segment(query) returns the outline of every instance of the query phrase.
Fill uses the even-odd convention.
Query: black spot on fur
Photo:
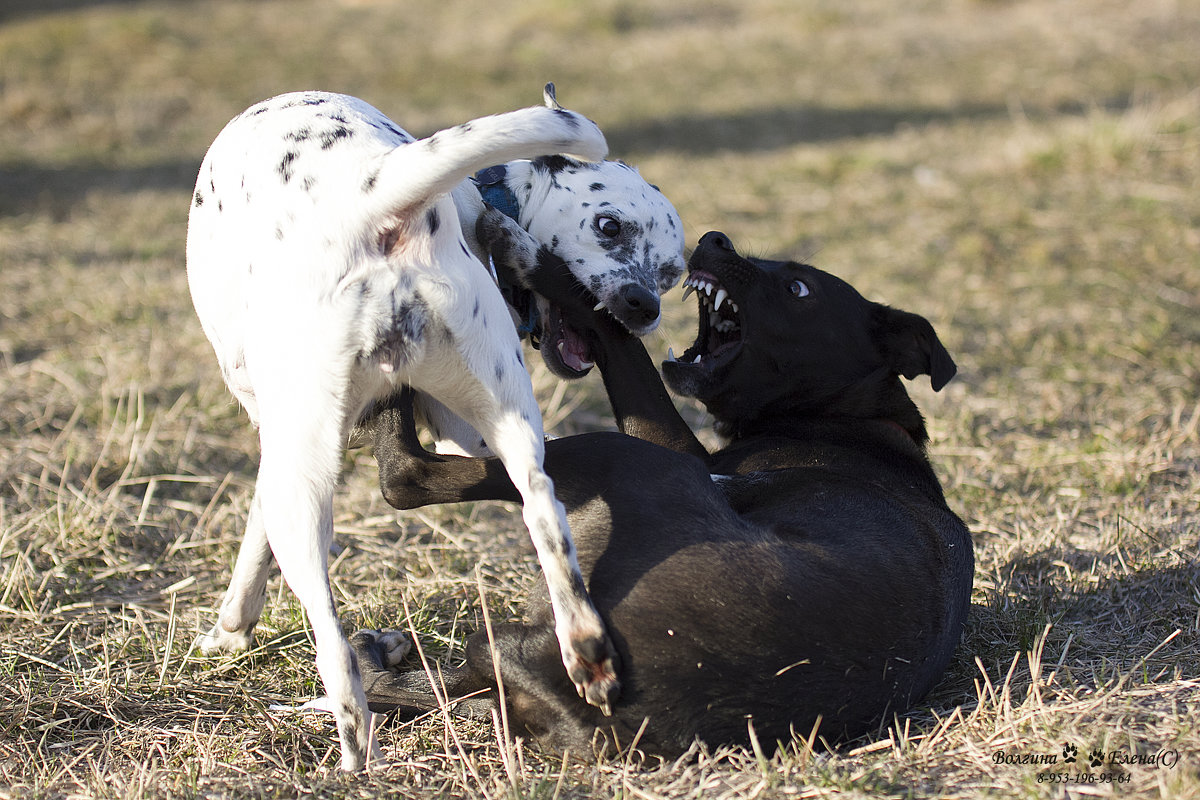
[[[589,185],[589,189],[594,192],[598,191],[602,191],[606,189],[605,184],[599,182],[595,182]]]
[[[220,200],[218,200],[217,207],[218,213],[223,212],[223,202]]]
[[[284,136],[285,140],[296,142],[302,142],[308,140],[312,134],[311,127],[306,126],[295,131],[290,132]]]
[[[200,191],[197,190],[194,195],[194,207],[201,207],[204,202],[204,198]]]
[[[294,174],[294,170],[293,165],[299,155],[296,151],[287,151],[283,156],[277,168],[277,171],[281,177],[284,183],[289,183]]]
[[[495,376],[497,383],[502,383],[505,375],[505,369],[503,363],[499,362],[495,366]]]
[[[369,193],[374,189],[379,175],[379,170],[376,170],[369,175],[364,181],[362,188],[363,193]]]
[[[565,109],[560,108],[552,109],[564,122],[570,130],[575,130],[579,128],[580,122],[573,113]]]
[[[472,318],[478,318],[480,313],[480,304],[478,298],[476,298],[473,305],[472,314]]]
[[[521,350],[519,349],[515,350],[516,361],[518,365],[524,366],[523,354]]]
[[[303,181],[302,187],[305,192],[311,192],[312,189],[316,182],[315,177],[311,176],[306,176]]]
[[[436,234],[436,233],[440,226],[440,218],[436,209],[437,208],[431,208],[426,215],[426,222],[430,235]]]
[[[284,233],[281,226],[277,226],[275,229],[275,235],[276,239],[282,241],[284,238]]]
[[[349,128],[343,125],[321,134],[321,150],[328,150],[334,146],[338,141],[352,137],[353,131]]]

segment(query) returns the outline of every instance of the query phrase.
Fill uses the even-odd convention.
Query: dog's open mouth
[[[568,324],[560,308],[552,303],[546,303],[541,323],[541,339],[539,345],[544,360],[553,373],[559,377],[569,379],[581,377],[587,374],[594,365],[589,347],[582,335]]]
[[[702,271],[693,271],[684,282],[684,300],[694,291],[698,295],[699,315],[699,330],[695,342],[677,359],[669,349],[668,360],[684,364],[696,364],[713,366],[735,354],[742,344],[742,322],[738,305],[729,296],[727,289],[710,273]]]

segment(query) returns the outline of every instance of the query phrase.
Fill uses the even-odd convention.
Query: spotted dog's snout
[[[629,330],[635,332],[644,330],[655,323],[660,315],[661,306],[659,296],[637,283],[628,283],[619,288],[608,310]]]

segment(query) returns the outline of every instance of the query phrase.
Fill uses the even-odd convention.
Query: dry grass
[[[17,1],[0,10],[0,797],[1194,797],[1200,792],[1200,10],[1191,2],[533,0],[501,15],[491,3]],[[974,530],[978,569],[971,623],[955,664],[924,707],[833,753],[814,753],[803,741],[773,756],[744,751],[697,752],[673,765],[615,761],[597,767],[502,744],[492,727],[434,716],[380,731],[389,770],[347,778],[336,771],[335,734],[329,720],[268,711],[318,692],[303,615],[277,578],[261,629],[260,648],[241,658],[199,659],[190,639],[211,622],[246,514],[256,443],[222,386],[191,310],[181,256],[192,177],[208,141],[250,101],[295,88],[329,88],[367,97],[415,132],[536,101],[544,79],[606,129],[617,155],[637,163],[678,205],[692,241],[711,227],[758,253],[802,255],[856,283],[868,295],[929,316],[960,364],[960,377],[941,395],[913,389],[932,422],[933,451],[953,505]],[[453,660],[465,632],[480,626],[482,588],[493,620],[512,616],[537,575],[511,505],[477,504],[396,515],[379,498],[369,453],[348,456],[333,574],[346,625],[412,624],[430,661]],[[598,381],[561,388],[537,374],[544,410],[559,434],[609,425]],[[1051,784],[1039,772],[1060,769],[1063,744],[1077,746],[1083,783]],[[1172,764],[1089,764],[1091,750],[1120,758],[1173,751]],[[687,340],[688,313],[677,303],[656,351]],[[995,755],[1059,754],[1059,765],[996,763]]]

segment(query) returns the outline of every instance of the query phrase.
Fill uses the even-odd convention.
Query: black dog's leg
[[[469,665],[459,668],[440,667],[435,678],[439,689],[435,692],[428,675],[422,670],[403,672],[392,671],[388,649],[389,634],[368,630],[359,630],[349,640],[358,664],[370,709],[375,712],[388,712],[397,710],[406,715],[414,715],[440,709],[438,694],[448,703],[454,703],[461,698],[467,698],[464,702],[456,705],[456,712],[471,715],[482,714],[486,717],[495,703],[494,680],[490,682]]]
[[[386,501],[396,509],[409,509],[432,504],[472,500],[499,499],[520,501],[520,496],[512,484],[502,463],[497,458],[481,459],[435,454],[424,449],[417,436],[413,406],[414,391],[406,387],[378,410],[373,420],[375,457],[379,468],[381,490]]]

